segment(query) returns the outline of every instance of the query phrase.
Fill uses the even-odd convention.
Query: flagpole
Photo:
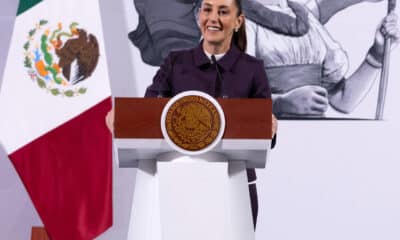
[[[391,39],[389,37],[385,37],[384,44],[384,56],[382,66],[379,88],[377,107],[376,111],[375,120],[382,120],[383,118],[383,114],[387,89],[389,72],[390,58]],[[395,9],[396,5],[396,0],[388,0],[388,9],[387,14],[391,13]]]

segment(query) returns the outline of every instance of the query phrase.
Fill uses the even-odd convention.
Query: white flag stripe
[[[107,68],[99,6],[97,0],[76,1],[78,0],[67,1],[45,0],[17,17],[15,25],[3,78],[3,82],[0,92],[0,109],[1,113],[0,124],[0,140],[9,154],[83,112],[111,95],[108,78],[108,72]],[[44,89],[39,88],[37,83],[31,80],[24,65],[24,45],[27,41],[28,32],[42,19],[49,21],[45,27],[56,29],[60,21],[67,29],[70,23],[76,22],[80,25],[76,27],[85,29],[89,33],[95,35],[99,44],[100,57],[96,68],[91,76],[79,84],[88,89],[86,93],[76,97],[55,96]]]

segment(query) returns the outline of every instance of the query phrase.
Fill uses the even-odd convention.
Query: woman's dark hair
[[[243,22],[237,32],[236,31],[233,33],[232,40],[235,45],[243,52],[247,51],[246,50],[247,44],[246,31],[245,26],[245,22]],[[235,3],[238,9],[238,13],[237,16],[240,16],[242,13],[242,7],[241,0],[234,0]]]

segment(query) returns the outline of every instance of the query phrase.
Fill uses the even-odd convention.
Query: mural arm
[[[387,89],[389,73],[390,57],[391,43],[391,39],[389,38],[385,38],[384,43],[384,49],[382,65],[382,70],[380,76],[379,86],[378,99],[375,118],[377,120],[382,120],[385,103]],[[388,4],[387,13],[389,14],[396,9],[397,0],[388,0]]]
[[[287,14],[277,11],[271,9],[266,7],[257,0],[243,0],[242,3],[243,10],[247,18],[261,26],[269,29],[277,33],[286,35],[295,36],[302,36],[307,33],[309,29],[308,16],[309,11],[304,5],[293,1],[288,1],[288,5],[292,10],[297,17],[293,17]]]
[[[201,35],[195,17],[195,4],[199,0],[174,0],[168,1],[168,4],[164,4],[164,0],[156,0],[152,1],[144,0],[134,0],[135,7],[139,16],[139,22],[135,30],[131,31],[128,36],[131,41],[140,51],[143,62],[153,66],[160,66],[172,50],[176,50],[192,48],[198,45]]]
[[[341,112],[348,113],[352,111],[359,104],[366,94],[381,71],[384,51],[384,38],[390,38],[395,46],[398,43],[400,38],[400,33],[397,22],[397,17],[395,13],[392,13],[385,17],[376,32],[373,46],[370,49],[364,61],[350,77],[340,82],[337,88],[329,97],[329,101],[332,106]]]
[[[306,5],[316,18],[319,19],[322,24],[323,24],[327,23],[330,18],[338,12],[344,10],[344,9],[356,4],[363,2],[379,2],[383,0],[309,0],[306,4]]]

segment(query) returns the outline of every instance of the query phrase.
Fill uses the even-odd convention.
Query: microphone
[[[227,98],[229,97],[225,94],[223,93],[225,92],[224,85],[223,77],[222,76],[218,66],[217,61],[214,55],[211,55],[211,60],[212,62],[215,66],[217,74],[217,80],[219,81],[216,81],[221,83],[220,90],[221,93],[219,94],[223,97],[221,98]]]

